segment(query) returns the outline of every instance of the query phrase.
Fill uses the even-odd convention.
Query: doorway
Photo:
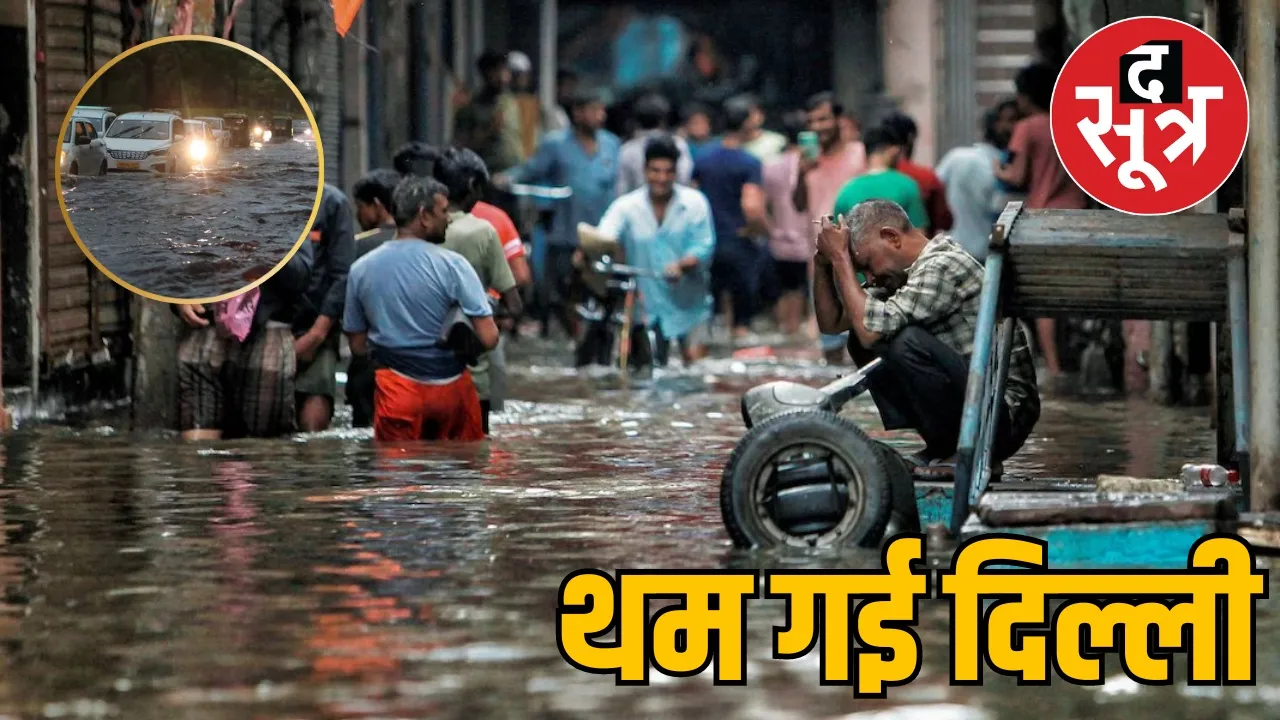
[[[3,387],[13,387],[31,384],[30,320],[31,304],[29,264],[31,246],[30,235],[29,161],[34,160],[35,153],[25,152],[30,126],[29,88],[27,82],[0,82],[0,276],[2,311],[0,334],[2,353]],[[27,28],[0,24],[0,77],[29,79]]]

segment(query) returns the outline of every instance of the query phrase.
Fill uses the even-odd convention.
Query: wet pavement
[[[713,687],[708,675],[679,681],[654,673],[651,688],[616,687],[612,678],[575,671],[558,654],[555,635],[556,590],[567,573],[582,568],[696,568],[800,566],[879,567],[876,554],[778,559],[731,552],[717,505],[718,478],[731,446],[742,433],[737,395],[753,383],[783,377],[821,382],[835,371],[796,360],[751,362],[711,361],[693,370],[672,369],[626,386],[612,372],[564,370],[567,354],[527,339],[508,351],[517,369],[507,411],[494,418],[493,440],[481,445],[378,450],[367,432],[340,428],[308,438],[182,446],[169,435],[132,435],[105,428],[23,428],[4,440],[0,489],[0,717],[103,717],[149,719],[440,718],[955,718],[1079,718],[1275,718],[1280,704],[1280,619],[1265,600],[1258,621],[1257,688],[1141,687],[1123,678],[1116,655],[1107,656],[1104,687],[1020,688],[989,671],[985,688],[949,687],[947,608],[931,600],[920,611],[925,666],[916,682],[890,691],[888,701],[853,701],[850,689],[819,686],[817,655],[790,661],[771,660],[771,631],[785,616],[778,604],[751,602],[747,687]],[[1172,474],[1185,458],[1212,457],[1206,410],[1155,407],[1139,402],[1092,404],[1049,399],[1036,437],[1007,467],[1009,475]],[[870,428],[876,425],[874,409],[864,401],[850,413]]]
[[[104,177],[85,176],[64,180],[64,196],[71,222],[90,253],[110,271],[138,289],[166,297],[200,299],[232,292],[248,284],[242,274],[258,265],[275,266],[297,242],[314,208],[319,177],[318,157],[314,143],[288,141],[247,148],[226,148],[217,163],[176,178],[145,173],[112,173]]]

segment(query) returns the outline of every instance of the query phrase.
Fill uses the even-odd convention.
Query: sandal
[[[954,480],[955,476],[956,461],[948,459],[935,459],[926,464],[914,468],[913,474],[916,479],[927,480]]]

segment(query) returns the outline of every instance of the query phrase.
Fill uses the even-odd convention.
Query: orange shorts
[[[484,439],[480,402],[474,384],[468,371],[452,382],[440,385],[421,383],[387,369],[378,369],[375,374],[374,421],[375,439],[379,441],[449,440],[476,441]]]

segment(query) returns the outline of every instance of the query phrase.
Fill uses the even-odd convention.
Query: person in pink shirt
[[[768,202],[770,231],[769,248],[772,261],[771,267],[776,290],[779,294],[775,310],[779,325],[787,335],[792,336],[799,332],[805,314],[808,292],[809,264],[816,250],[814,229],[807,214],[796,210],[793,200],[794,189],[799,181],[802,155],[798,142],[798,134],[806,128],[807,116],[802,110],[783,117],[787,143],[782,152],[763,166],[763,188]]]
[[[830,91],[812,96],[806,104],[808,130],[817,134],[821,153],[816,160],[801,158],[799,179],[792,195],[794,208],[808,218],[810,224],[808,234],[816,238],[816,221],[832,212],[836,197],[847,182],[866,171],[866,152],[861,142],[846,142],[841,135],[839,118],[845,115],[845,110]],[[822,348],[828,363],[842,363],[846,357],[847,333],[839,335],[822,335]]]

